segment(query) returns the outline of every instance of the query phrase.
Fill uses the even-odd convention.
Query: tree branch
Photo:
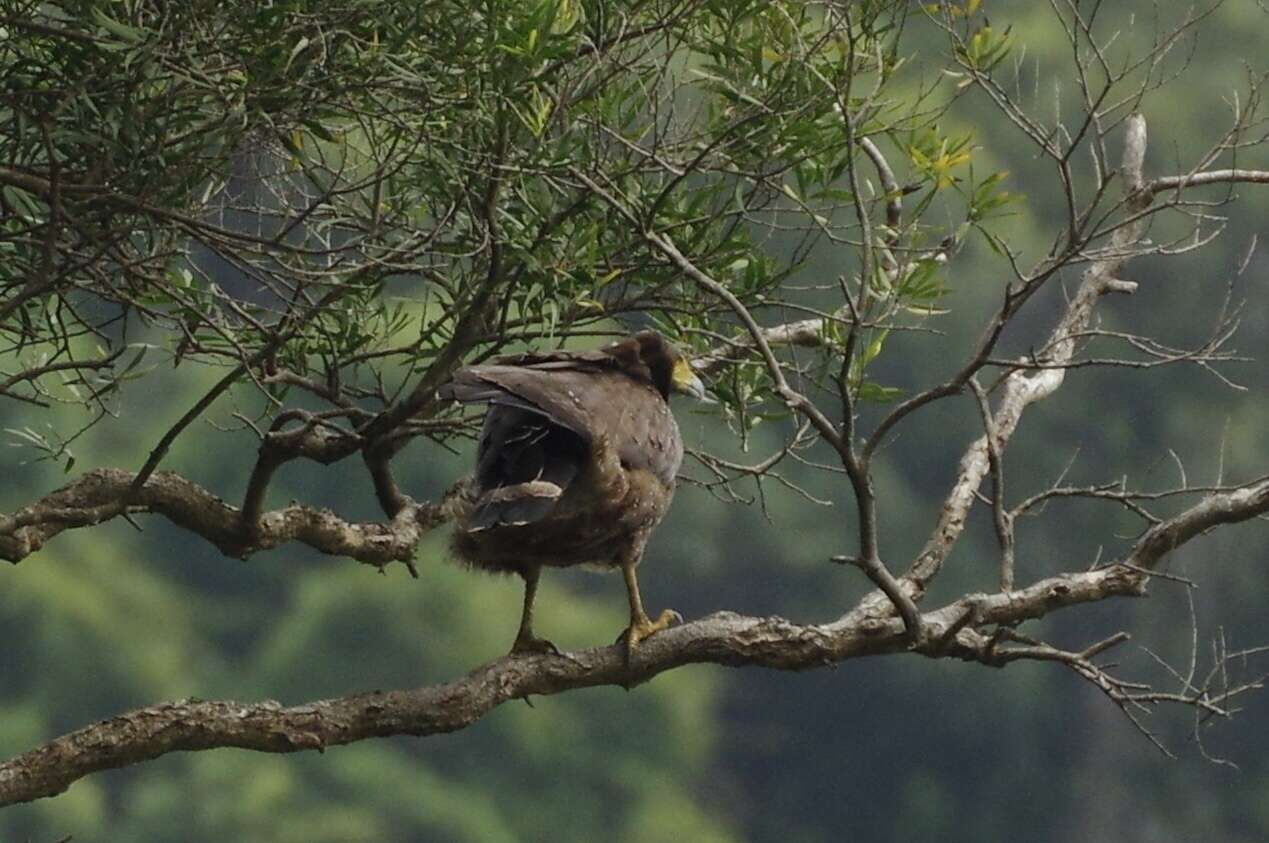
[[[1142,568],[1153,568],[1160,560],[1174,549],[1218,525],[1239,522],[1269,512],[1269,480],[1264,480],[1241,488],[1207,495],[1198,503],[1176,516],[1153,526],[1139,539],[1127,561]]]
[[[1228,184],[1245,183],[1269,184],[1269,171],[1240,169],[1235,168],[1200,172],[1156,178],[1146,184],[1143,189],[1152,197],[1161,192],[1222,183]]]
[[[226,554],[244,559],[257,552],[295,541],[327,554],[346,556],[381,568],[394,560],[410,564],[421,536],[448,519],[447,502],[414,504],[402,510],[387,523],[345,521],[330,511],[297,504],[261,514],[253,531],[244,530],[241,511],[189,480],[170,472],[154,472],[139,489],[134,489],[135,473],[109,468],[91,471],[33,504],[0,519],[0,557],[16,563],[40,549],[49,540],[66,529],[99,524],[125,512],[144,512],[162,515],[175,524],[205,538]],[[457,486],[445,498],[458,492]]]
[[[0,764],[0,806],[54,796],[90,773],[137,764],[171,752],[230,747],[276,753],[318,750],[371,738],[398,735],[424,736],[461,730],[509,700],[603,685],[631,687],[681,665],[698,663],[800,670],[865,656],[908,650],[911,641],[899,619],[849,616],[827,624],[798,624],[779,617],[752,617],[722,612],[649,637],[628,663],[625,648],[619,645],[560,655],[510,655],[476,669],[453,682],[411,690],[367,693],[286,707],[272,701],[246,704],[229,701],[186,700],[138,709],[73,732]],[[1120,566],[1048,579],[1009,594],[972,595],[923,617],[922,625],[933,638],[955,636],[953,645],[928,649],[928,655],[978,659],[979,637],[956,627],[971,611],[980,622],[1009,623],[1040,616],[1063,606],[1140,593],[1142,576]]]
[[[1004,380],[1003,395],[993,413],[997,454],[1003,453],[1024,412],[1029,405],[1056,392],[1064,382],[1065,370],[1062,365],[1072,359],[1076,350],[1077,338],[1085,332],[1100,298],[1108,292],[1131,292],[1136,286],[1118,279],[1116,275],[1131,253],[1130,247],[1140,236],[1145,221],[1137,213],[1149,203],[1149,197],[1143,190],[1142,168],[1146,146],[1146,123],[1140,114],[1130,117],[1125,135],[1125,145],[1121,167],[1127,211],[1136,218],[1116,230],[1105,258],[1094,262],[1084,273],[1079,287],[1045,345],[1044,363],[1057,366],[1032,374],[1020,370],[1012,373]],[[990,470],[991,461],[987,434],[973,442],[961,458],[957,481],[945,499],[936,528],[904,578],[911,582],[918,592],[936,575],[961,533],[978,488]]]
[[[621,645],[562,655],[509,655],[445,684],[411,690],[362,694],[287,707],[271,701],[256,703],[188,700],[135,710],[66,735],[0,764],[0,806],[57,795],[81,778],[97,771],[127,766],[172,752],[231,747],[278,753],[317,749],[391,735],[423,736],[460,730],[509,700],[602,685],[634,686],[681,665],[699,663],[801,670],[866,656],[913,650],[909,628],[897,617],[878,617],[865,600],[848,614],[828,624],[799,624],[777,617],[748,617],[725,611],[663,632],[647,640],[630,661]],[[1118,597],[1144,595],[1150,568],[1175,548],[1215,525],[1243,521],[1269,511],[1269,479],[1237,490],[1218,493],[1147,532],[1123,564],[1052,577],[1012,591],[969,595],[919,618],[925,634],[914,651],[930,657],[955,657],[999,667],[1021,659],[1070,661],[1066,653],[1044,645],[999,650],[996,637],[978,631],[988,624],[1007,628],[1066,607]],[[167,500],[168,516],[180,523],[175,497],[181,489],[190,497],[183,505],[218,509],[221,524],[237,523],[236,511],[182,479],[160,472],[143,489],[154,511],[161,511],[156,501]],[[68,489],[93,481],[112,486],[118,495],[132,480],[126,471],[101,471],[86,475]],[[1120,638],[1113,637],[1073,655],[1086,661]],[[266,514],[265,525],[277,523]]]

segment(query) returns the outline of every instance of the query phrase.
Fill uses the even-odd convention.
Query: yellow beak
[[[675,362],[672,373],[671,384],[673,392],[690,396],[698,400],[710,403],[714,401],[708,394],[704,383],[691,367],[690,363],[685,358],[681,358]]]

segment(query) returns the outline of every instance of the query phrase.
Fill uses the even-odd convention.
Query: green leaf
[[[888,387],[872,382],[864,382],[859,387],[856,394],[857,400],[873,403],[883,403],[895,401],[904,394],[904,390],[894,387]]]
[[[108,32],[132,44],[138,44],[145,40],[146,34],[145,30],[132,27],[124,24],[111,18],[99,9],[93,9],[93,15],[97,23]]]

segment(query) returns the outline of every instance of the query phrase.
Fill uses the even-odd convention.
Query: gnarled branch
[[[91,471],[19,511],[0,518],[0,557],[16,563],[40,549],[47,541],[67,529],[98,524],[127,512],[155,513],[208,540],[227,555],[243,558],[292,541],[305,544],[323,553],[346,556],[379,568],[395,560],[410,564],[421,536],[447,519],[446,503],[410,503],[388,522],[350,522],[329,511],[296,504],[261,514],[252,530],[245,529],[240,511],[194,482],[172,472],[155,472],[134,492],[135,474],[126,470],[108,468]]]
[[[73,732],[0,764],[0,806],[54,796],[90,773],[136,764],[171,752],[230,747],[277,753],[317,750],[371,738],[398,735],[424,736],[464,729],[506,701],[602,685],[634,686],[668,670],[694,662],[801,670],[859,657],[907,650],[911,642],[898,620],[856,617],[821,625],[799,624],[777,617],[752,617],[722,612],[655,635],[642,644],[632,663],[627,664],[624,647],[614,646],[556,655],[511,655],[478,668],[450,683],[411,690],[368,693],[286,707],[271,701],[252,703],[186,700],[135,710]],[[1143,576],[1118,567],[1050,579],[1010,594],[971,596],[922,618],[934,639],[952,632],[957,640],[929,653],[979,660],[980,642],[969,631],[953,627],[972,608],[982,622],[1003,623],[1037,617],[1061,606],[1139,593]]]

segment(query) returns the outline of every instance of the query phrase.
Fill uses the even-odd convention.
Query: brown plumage
[[[667,401],[672,390],[704,398],[703,388],[683,357],[656,333],[646,331],[595,351],[528,353],[462,369],[440,391],[441,396],[466,403],[483,402],[489,405],[479,442],[473,498],[459,518],[453,546],[458,556],[473,567],[518,574],[525,579],[525,600],[520,629],[513,650],[553,650],[552,646],[532,633],[533,602],[541,568],[586,564],[621,568],[626,578],[632,622],[625,634],[628,647],[671,624],[678,615],[667,610],[654,622],[643,611],[634,571],[650,533],[668,510],[684,449]]]

